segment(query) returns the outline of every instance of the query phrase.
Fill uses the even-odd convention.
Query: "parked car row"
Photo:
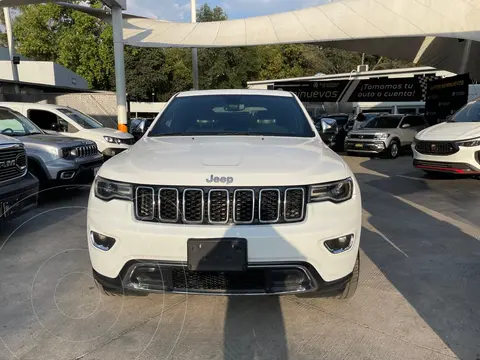
[[[22,103],[5,103],[0,103],[0,224],[6,219],[26,211],[37,204],[38,191],[56,186],[69,186],[90,183],[105,160],[129,148],[134,142],[134,136],[105,127],[95,119],[72,108],[46,104]]]
[[[448,173],[470,175],[480,175],[480,97],[467,104],[444,122],[431,126],[423,115],[415,115],[367,114],[366,119],[359,125],[352,127],[353,120],[348,118],[346,114],[325,115],[314,120],[317,129],[321,134],[323,140],[334,150],[344,151],[350,155],[361,153],[384,155],[390,158],[397,158],[403,149],[411,149],[413,154],[413,166],[428,173]],[[343,133],[345,137],[342,144]]]

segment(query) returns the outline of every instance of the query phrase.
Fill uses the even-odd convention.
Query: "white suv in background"
[[[236,90],[182,92],[173,97],[142,138],[130,149],[106,162],[100,169],[89,197],[87,221],[88,246],[95,279],[107,291],[162,291],[195,294],[265,294],[310,293],[347,298],[353,295],[357,286],[359,273],[359,249],[362,213],[360,189],[352,172],[343,160],[323,143],[306,110],[294,94],[282,91]]]
[[[2,102],[0,106],[8,107],[20,113],[24,116],[28,118],[47,133],[57,134],[94,141],[98,148],[105,158],[109,158],[129,148],[134,142],[134,137],[130,134],[106,127],[101,123],[93,118],[77,110],[64,106],[34,103],[26,103]]]
[[[449,121],[435,125],[418,133],[412,146],[414,160],[413,163],[415,167],[429,173],[443,172],[468,175],[476,175],[480,174],[480,99],[476,99],[465,106],[456,113]]]

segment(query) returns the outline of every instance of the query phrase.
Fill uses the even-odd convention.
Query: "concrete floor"
[[[364,201],[364,229],[362,241],[361,283],[355,297],[349,301],[302,299],[294,297],[212,297],[169,295],[151,295],[144,297],[108,297],[100,294],[92,281],[85,237],[85,220],[88,189],[65,193],[59,198],[43,203],[36,211],[16,220],[4,230],[0,248],[0,359],[70,360],[77,359],[187,359],[191,360],[316,359],[480,359],[480,192],[480,179],[429,179],[411,167],[411,158],[407,156],[394,160],[371,159],[363,157],[346,158],[361,183]]]

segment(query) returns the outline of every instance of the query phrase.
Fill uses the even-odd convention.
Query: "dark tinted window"
[[[410,126],[414,127],[427,125],[423,117],[421,116],[409,116],[405,118],[402,124],[406,124],[407,122]]]
[[[402,116],[379,116],[369,121],[364,127],[365,128],[397,128],[402,118]]]
[[[301,108],[294,98],[262,95],[207,95],[203,96],[195,96],[179,97],[173,100],[163,112],[147,136],[178,136],[221,135],[254,135],[300,137],[313,137],[314,133],[306,117]]]
[[[468,104],[461,109],[457,112],[453,119],[453,121],[458,122],[480,122],[480,101],[475,101],[477,102],[472,102]]]

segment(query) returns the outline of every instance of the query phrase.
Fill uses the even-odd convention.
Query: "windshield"
[[[58,110],[74,121],[79,125],[86,129],[102,128],[103,126],[102,124],[93,118],[77,110],[72,109],[68,108],[59,108]]]
[[[477,101],[469,103],[457,112],[453,119],[454,122],[480,122],[480,101]]]
[[[4,135],[13,136],[23,136],[35,134],[43,134],[43,131],[40,129],[32,122],[19,113],[12,110],[6,109],[0,109],[0,133]]]
[[[402,118],[401,116],[378,116],[373,119],[368,121],[365,125],[364,128],[397,128]]]
[[[182,136],[205,135],[241,135],[264,136],[301,137],[314,137],[315,135],[304,113],[294,98],[262,95],[206,95],[204,96],[197,96],[179,97],[173,100],[163,112],[149,133],[149,136]]]

